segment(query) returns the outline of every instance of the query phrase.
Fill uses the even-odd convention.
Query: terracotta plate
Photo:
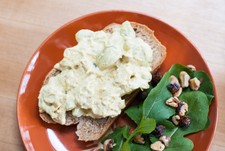
[[[107,25],[114,22],[121,23],[126,20],[133,21],[144,24],[148,26],[155,31],[156,36],[167,49],[168,55],[160,70],[164,72],[170,68],[173,63],[191,64],[195,65],[198,69],[203,70],[211,75],[209,69],[200,54],[190,41],[174,28],[163,22],[150,16],[145,15],[133,12],[117,11],[105,11],[91,14],[81,17],[70,22],[61,27],[47,38],[34,53],[27,66],[23,74],[18,92],[17,109],[18,121],[19,127],[24,144],[27,150],[47,151],[48,150],[80,150],[85,149],[86,143],[78,142],[74,132],[77,126],[68,126],[68,127],[44,123],[39,117],[38,108],[38,100],[37,98],[44,79],[46,75],[51,69],[53,65],[62,59],[64,49],[75,45],[76,43],[74,36],[77,31],[81,29],[101,30]],[[216,125],[217,117],[217,100],[216,91],[214,90],[215,94],[215,98],[210,107],[209,116],[211,123],[207,130],[187,136],[192,139],[195,145],[194,150],[196,151],[203,150],[207,150],[209,147],[213,137]]]

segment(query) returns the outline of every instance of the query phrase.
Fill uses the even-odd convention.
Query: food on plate
[[[108,26],[103,30],[99,31],[93,31],[85,29],[81,30],[76,33],[76,39],[78,44],[73,47],[65,49],[64,58],[58,63],[53,68],[46,77],[38,97],[38,103],[40,116],[45,122],[52,123],[56,123],[64,125],[78,124],[76,133],[80,140],[87,141],[98,140],[107,130],[121,112],[126,106],[136,95],[139,89],[148,89],[152,76],[162,63],[166,56],[166,49],[156,38],[151,30],[147,26],[137,23],[126,21],[120,25],[118,24],[112,24]]]
[[[122,126],[117,128],[111,133],[105,136],[101,141],[103,145],[105,140],[111,139],[114,147],[110,148],[114,151],[118,150],[122,151],[139,150],[161,150],[171,150],[178,151],[183,150],[188,151],[193,149],[194,145],[192,141],[184,136],[204,130],[209,126],[210,122],[208,116],[210,105],[214,97],[213,84],[206,72],[194,70],[180,64],[176,64],[171,67],[169,71],[165,73],[159,83],[155,87],[150,89],[147,98],[137,105],[132,106],[125,110],[125,112],[132,121],[137,125],[133,130],[128,126]],[[183,81],[185,84],[183,75],[188,77],[190,84],[185,85],[182,89],[182,93],[177,97],[173,91],[171,91],[171,83],[179,86],[175,91],[179,91]],[[191,79],[199,79],[200,82],[197,89],[191,89]]]

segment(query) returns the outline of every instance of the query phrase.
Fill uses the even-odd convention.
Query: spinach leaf
[[[146,99],[143,104],[143,116],[146,117],[154,117],[157,123],[164,120],[169,118],[171,115],[175,114],[175,110],[172,108],[166,105],[165,102],[168,98],[172,97],[172,95],[167,88],[167,85],[170,83],[169,78],[172,75],[179,77],[179,73],[182,71],[186,71],[190,76],[192,78],[196,77],[200,79],[202,81],[200,87],[198,91],[204,92],[207,96],[209,101],[207,104],[209,105],[214,95],[213,92],[213,86],[211,81],[208,75],[205,73],[201,71],[192,71],[186,67],[182,65],[178,64],[174,64],[171,68],[167,73],[165,73],[163,77],[157,86],[153,89],[151,91]],[[183,90],[183,94],[185,92],[194,92],[189,89],[191,88],[187,88]]]
[[[135,135],[140,134],[148,134],[152,132],[155,128],[156,127],[156,123],[154,119],[146,118],[142,118],[141,121],[137,127],[130,135],[126,141],[124,143],[121,149],[121,151],[130,151],[131,149],[129,144],[131,140],[132,140]]]
[[[203,92],[197,91],[194,91],[190,92],[186,92],[181,95],[180,98],[182,100],[188,104],[189,111],[186,114],[190,117],[191,121],[191,122],[190,126],[186,129],[182,131],[182,134],[185,135],[190,133],[197,132],[206,128],[207,125],[208,127],[208,118],[209,106],[207,97]]]
[[[200,91],[204,92],[207,96],[209,101],[211,102],[214,97],[213,85],[210,79],[210,78],[205,72],[201,71],[196,71],[195,73],[194,71],[194,76],[198,78],[201,82],[201,83],[200,87],[198,91]]]
[[[140,122],[143,115],[142,106],[143,106],[143,102],[147,96],[154,87],[150,85],[151,86],[147,89],[139,93],[137,97],[138,98],[137,100],[141,102],[140,104],[133,106],[130,107],[124,111],[128,116],[131,120],[132,120],[138,125]],[[145,94],[142,94],[143,93]]]
[[[132,151],[149,151],[150,149],[149,144],[148,146],[144,145],[131,143],[130,145],[132,149]]]
[[[143,116],[146,117],[154,117],[157,123],[160,121],[167,119],[172,115],[175,114],[175,110],[172,108],[166,105],[165,102],[168,98],[172,97],[172,96],[171,92],[167,89],[167,85],[170,83],[169,78],[171,74],[169,72],[165,74],[161,80],[155,88],[151,90],[151,91],[146,99],[143,104]]]
[[[166,125],[165,135],[170,135],[172,140],[169,146],[165,150],[182,150],[190,150],[193,148],[193,144],[191,140],[184,138],[185,135],[203,130],[207,128],[210,123],[208,117],[209,106],[214,96],[213,91],[213,85],[208,75],[202,71],[192,71],[184,66],[177,64],[172,66],[170,70],[166,73],[164,75],[159,84],[150,92],[148,96],[144,102],[142,107],[143,109],[143,116],[146,117],[154,118],[158,124]],[[170,83],[169,78],[172,75],[179,77],[179,73],[182,71],[186,71],[189,74],[191,78],[197,77],[201,81],[201,85],[198,91],[193,91],[189,88],[183,89],[182,95],[178,98],[187,103],[189,107],[189,111],[187,113],[191,120],[190,126],[186,129],[181,129],[173,126],[173,123],[168,120],[171,116],[175,114],[175,109],[172,108],[166,105],[165,102],[168,98],[172,97],[172,94],[168,91],[167,86]],[[158,139],[153,137],[151,139],[152,143]]]
[[[131,136],[135,136],[137,134],[147,134],[151,132],[155,129],[156,125],[156,123],[154,119],[148,118],[142,118],[141,122],[140,123],[136,129],[135,128],[133,132],[132,132]]]
[[[167,135],[171,137],[171,141],[169,145],[165,150],[166,151],[178,151],[183,150],[188,151],[193,149],[193,142],[187,138],[184,137],[185,135],[203,130],[209,125],[208,121],[208,114],[209,108],[208,99],[206,95],[202,92],[198,91],[192,91],[188,92],[184,92],[180,97],[180,99],[184,100],[188,105],[189,106],[189,110],[187,113],[191,120],[191,123],[188,128],[184,129],[177,127],[175,127],[171,121],[167,120],[162,121],[160,124],[164,125],[166,127],[164,131],[164,135]],[[151,141],[154,142],[158,140],[158,138],[152,136]]]
[[[171,141],[169,146],[164,150],[169,151],[192,150],[194,145],[192,141],[184,137],[185,135],[203,130],[207,128],[210,122],[208,116],[209,106],[214,96],[213,91],[213,85],[208,75],[202,71],[192,71],[186,67],[179,64],[177,64],[172,66],[170,70],[166,73],[165,73],[163,77],[156,87],[151,90],[144,102],[144,103],[139,105],[128,108],[125,112],[137,125],[137,128],[129,135],[129,127],[121,127],[117,129],[114,133],[108,135],[106,138],[113,138],[116,144],[116,145],[112,150],[131,151],[141,150],[145,151],[149,150],[149,142],[144,145],[136,144],[132,143],[133,137],[138,134],[149,134],[155,129],[156,123],[162,125],[166,127],[164,134],[171,136]],[[171,75],[178,77],[181,71],[185,71],[189,74],[191,78],[197,77],[201,82],[200,87],[198,91],[193,91],[189,88],[184,88],[182,94],[179,99],[187,103],[189,107],[189,110],[186,114],[191,118],[191,123],[189,127],[185,129],[178,128],[168,119],[175,114],[175,109],[166,105],[165,102],[168,98],[172,97],[172,95],[167,88],[167,86],[170,82],[169,79]],[[159,139],[155,137],[151,137],[148,141],[154,142]]]
[[[125,109],[125,113],[129,116],[128,117],[134,121],[137,125],[140,123],[142,116],[142,104],[143,106],[142,102],[140,105],[133,106],[129,108],[126,110]]]
[[[163,125],[166,129],[172,129],[177,127],[169,120],[167,119],[165,120],[164,120],[160,122],[156,123],[159,125]]]
[[[180,132],[179,134],[179,130],[177,131],[175,132],[177,133],[174,133],[171,139],[171,141],[169,145],[164,151],[182,151],[180,150],[185,151],[190,151],[192,150],[194,146],[193,142],[189,139],[184,137],[183,136]]]
[[[209,109],[208,100],[207,96],[202,92],[198,91],[194,91],[190,92],[186,92],[184,93],[179,97],[187,103],[189,107],[189,111],[187,113],[191,120],[191,123],[189,127],[185,129],[177,128],[179,127],[173,128],[166,128],[164,133],[172,138],[169,146],[166,149],[166,151],[169,150],[177,151],[181,150],[181,146],[182,148],[182,150],[192,150],[193,146],[193,143],[188,139],[183,137],[186,135],[192,133],[197,132],[204,129],[208,126],[208,113]]]

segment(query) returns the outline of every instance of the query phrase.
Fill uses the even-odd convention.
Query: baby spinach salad
[[[113,143],[109,146],[110,150],[117,151],[119,150],[124,151],[143,151],[156,150],[175,151],[186,150],[184,151],[192,150],[194,146],[193,142],[184,136],[188,134],[198,132],[207,128],[210,123],[208,116],[209,108],[211,102],[214,97],[213,90],[213,85],[209,77],[205,72],[192,70],[189,68],[180,64],[175,64],[164,75],[160,81],[155,87],[148,90],[149,92],[146,99],[138,105],[129,107],[125,112],[128,116],[138,126],[131,132],[129,125],[116,128],[114,132],[104,137],[101,141],[102,143],[110,139]],[[172,77],[176,79],[177,77],[177,84],[172,81]],[[182,92],[178,96],[177,93],[182,88]],[[182,80],[181,73],[185,73]],[[185,80],[188,85],[185,86]],[[177,89],[176,94],[173,91]]]

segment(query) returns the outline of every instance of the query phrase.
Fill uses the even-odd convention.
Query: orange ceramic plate
[[[195,47],[180,33],[175,29],[167,24],[159,20],[149,16],[133,12],[119,11],[107,11],[103,12],[100,12],[87,15],[74,20],[64,25],[48,37],[35,52],[24,71],[18,93],[17,107],[17,111],[19,127],[24,144],[27,150],[47,151],[48,150],[80,150],[85,149],[85,143],[77,141],[77,138],[74,132],[77,126],[63,126],[44,123],[39,117],[38,108],[38,94],[47,73],[52,69],[53,65],[63,58],[63,52],[65,48],[73,46],[77,43],[74,38],[75,33],[81,29],[101,30],[107,25],[114,22],[121,23],[127,20],[145,24],[155,31],[156,36],[167,49],[167,57],[160,70],[163,72],[167,71],[173,63],[180,63],[185,65],[192,64],[196,66],[198,70],[203,70],[211,76],[210,72],[205,62]],[[187,136],[192,139],[195,145],[194,150],[196,151],[203,150],[207,150],[209,147],[213,137],[216,125],[217,117],[217,98],[215,89],[214,88],[215,98],[210,107],[209,116],[211,123],[208,129],[195,134]]]

